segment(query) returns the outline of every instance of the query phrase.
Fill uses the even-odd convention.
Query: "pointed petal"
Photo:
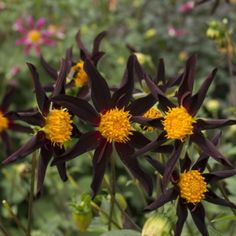
[[[113,106],[118,106],[116,107],[121,108],[127,105],[131,99],[134,86],[134,68],[135,62],[137,59],[135,55],[130,55],[128,59],[126,70],[127,72],[127,78],[123,86],[122,86],[117,90],[114,93],[112,97],[112,102]],[[126,76],[126,71],[125,74]]]
[[[96,131],[91,131],[93,132],[86,133],[82,135],[81,136],[78,142],[70,149],[66,150],[66,152],[57,159],[55,159],[52,161],[52,165],[55,165],[72,159],[82,154],[94,149],[98,146],[98,138],[100,134]]]
[[[6,88],[6,92],[4,96],[0,105],[0,111],[2,111],[4,113],[8,110],[12,97],[16,89],[16,83],[10,83],[12,84],[8,84]]]
[[[230,119],[208,119],[210,120],[197,119],[196,127],[200,130],[204,130],[213,129],[219,128],[227,126],[234,125],[236,124],[236,120]]]
[[[190,92],[192,94],[193,85],[194,81],[194,77],[196,65],[197,60],[196,55],[192,55],[187,61],[186,63],[185,70],[183,75],[182,82],[179,87],[177,95],[179,103],[180,105],[180,102],[183,96],[186,92]]]
[[[149,156],[145,156],[148,162],[163,176],[164,175],[165,167],[162,163],[157,160],[152,158]]]
[[[107,33],[108,32],[104,31],[100,33],[99,33],[94,40],[92,53],[92,57],[96,55],[98,52],[99,54],[99,49],[101,42],[106,35]]]
[[[12,154],[1,163],[4,165],[6,165],[16,161],[18,161],[22,159],[26,156],[28,155],[39,148],[44,144],[45,140],[45,135],[43,132],[39,132],[25,144],[18,149],[17,151]]]
[[[186,206],[182,201],[183,200],[179,199],[177,207],[177,215],[178,219],[175,227],[175,236],[181,236],[182,231],[183,227],[184,224],[187,219],[188,213]]]
[[[218,196],[212,191],[208,189],[207,193],[205,195],[205,199],[203,199],[214,204],[228,207],[236,209],[236,205],[233,203],[222,198],[221,198]]]
[[[205,211],[203,206],[200,202],[197,206],[193,206],[189,207],[190,209],[190,213],[191,211],[192,218],[200,233],[204,236],[209,236],[205,221]]]
[[[191,136],[191,140],[197,144],[203,152],[204,152],[208,155],[212,157],[217,161],[224,165],[231,167],[232,167],[232,165],[228,159],[220,152],[219,152],[215,146],[209,139],[205,138],[203,134],[199,132],[200,133],[195,133],[192,135]]]
[[[37,197],[40,197],[42,195],[43,189],[43,185],[45,177],[47,167],[50,160],[52,156],[52,151],[44,146],[43,146],[40,151],[40,154],[38,162],[37,173]]]
[[[172,176],[172,174],[176,166],[176,164],[179,159],[180,154],[182,150],[183,144],[182,142],[178,141],[176,141],[174,149],[169,159],[166,164],[165,172],[163,176],[163,188],[165,189],[167,186]]]
[[[56,81],[58,76],[57,72],[58,71],[54,68],[48,63],[47,62],[41,54],[40,58],[40,62],[43,67],[45,70],[50,76],[50,77]]]
[[[9,128],[10,129],[14,131],[26,133],[33,133],[33,132],[32,128],[28,126],[24,126],[20,124],[13,123]]]
[[[84,64],[84,68],[90,79],[91,85],[91,98],[95,107],[97,110],[97,111],[101,112],[111,107],[111,97],[109,88],[105,80],[97,70],[93,64],[90,60],[86,60]]]
[[[134,116],[142,115],[156,103],[156,99],[154,98],[152,94],[150,94],[146,96],[135,100],[128,105],[127,110]]]
[[[203,174],[204,178],[205,176],[206,182],[212,182],[224,179],[225,178],[226,178],[236,175],[236,169],[228,169],[230,170],[226,170],[216,171],[212,172]]]
[[[34,83],[36,95],[36,99],[37,99],[38,106],[43,115],[47,115],[47,114],[49,110],[50,103],[49,100],[44,91],[39,80],[39,76],[35,67],[35,66],[29,63],[27,63],[28,66],[32,76]]]
[[[99,189],[103,179],[103,177],[105,173],[106,167],[112,153],[112,144],[111,144],[105,141],[107,140],[102,140],[99,145],[94,154],[93,159],[93,178],[92,180],[91,187],[93,191],[92,197],[93,199],[96,195]]]
[[[149,175],[144,172],[139,165],[137,158],[133,157],[131,157],[131,155],[134,151],[133,147],[127,143],[126,144],[120,143],[115,143],[115,146],[118,154],[120,158],[123,163],[130,171],[135,178],[139,180],[140,183],[149,195],[151,195],[153,187],[152,184],[152,180]]]
[[[97,126],[99,124],[100,118],[99,114],[98,114],[88,102],[77,97],[75,97],[64,95],[59,95],[59,96],[52,98],[52,101],[66,108],[72,113],[76,115],[81,119],[82,119],[87,122],[89,122],[93,125]]]
[[[40,126],[42,127],[44,122],[43,120],[44,120],[41,114],[37,111],[33,112],[18,112],[17,115],[19,119],[31,125]]]
[[[156,85],[157,84],[160,82],[162,82],[164,85],[166,81],[165,74],[165,69],[164,60],[161,58],[159,61],[157,71],[157,75],[155,81]]]
[[[144,208],[144,211],[151,211],[157,209],[167,203],[171,201],[176,199],[178,195],[178,194],[177,190],[173,187],[174,188],[171,188],[167,190],[162,194],[161,194],[159,198],[149,205]]]
[[[205,169],[207,165],[209,157],[210,156],[203,152],[202,152],[197,160],[194,164],[191,169],[196,170],[200,170],[198,171],[203,172]],[[222,132],[218,132],[212,139],[211,142],[216,146],[217,146],[220,140],[220,139]]]
[[[4,144],[6,152],[6,153],[9,157],[10,153],[11,155],[12,149],[9,137],[6,131],[2,131],[4,132],[0,132],[0,135]]]
[[[217,71],[217,69],[214,69],[212,73],[208,76],[201,86],[199,90],[192,98],[190,109],[190,114],[194,117],[200,108],[206,96],[207,92],[209,88],[209,87],[214,79]]]
[[[90,57],[90,53],[88,52],[81,39],[81,35],[79,30],[78,33],[76,35],[76,39],[77,45],[81,51],[81,57],[84,61],[85,59]]]
[[[130,141],[133,145],[134,147],[139,148],[143,147],[144,146],[151,142],[148,138],[147,138],[141,133],[137,131],[133,131],[131,138],[130,136]]]
[[[191,164],[191,159],[189,157],[188,153],[186,153],[184,159],[182,160],[180,160],[181,173],[185,171],[186,170],[187,172],[190,168]]]

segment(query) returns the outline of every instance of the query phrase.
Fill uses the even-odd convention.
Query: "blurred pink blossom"
[[[13,65],[10,70],[10,74],[9,72],[11,78],[12,77],[13,77],[17,75],[20,71],[21,70],[19,66],[17,65]]]
[[[182,13],[186,13],[190,11],[194,8],[194,1],[189,1],[187,2],[182,4],[179,8],[179,12]]]
[[[174,26],[169,26],[167,30],[168,31],[168,35],[171,37],[181,37],[185,35],[187,34],[185,33],[187,33],[185,29],[181,28],[178,29],[173,27]]]
[[[25,46],[24,50],[24,54],[27,55],[29,54],[31,49],[34,48],[37,55],[38,57],[41,53],[41,46],[43,45],[50,46],[54,46],[55,42],[52,37],[53,37],[53,34],[44,28],[46,22],[44,18],[41,18],[36,21],[35,22],[32,16],[28,16],[25,20],[25,18],[18,18],[16,21],[14,25],[14,29],[19,32],[22,36],[21,38],[16,41],[16,45],[23,45]]]

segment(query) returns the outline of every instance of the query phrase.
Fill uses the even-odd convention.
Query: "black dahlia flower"
[[[86,101],[75,97],[60,95],[51,99],[55,102],[66,108],[81,119],[89,123],[96,129],[88,133],[83,134],[76,145],[71,149],[67,151],[57,159],[52,162],[55,164],[65,162],[82,154],[91,150],[95,149],[93,160],[93,178],[91,186],[93,191],[93,196],[96,195],[104,175],[106,167],[112,152],[114,146],[122,162],[140,182],[149,194],[152,192],[151,178],[141,169],[136,158],[128,158],[134,151],[135,147],[140,147],[150,142],[150,141],[132,127],[132,123],[135,119],[135,117],[146,112],[156,101],[151,94],[133,101],[132,100],[132,93],[134,85],[134,66],[137,59],[135,55],[131,55],[128,60],[127,67],[124,76],[123,82],[120,88],[111,95],[109,88],[105,80],[99,73],[90,59],[85,60],[84,68],[90,79],[91,87],[91,97],[94,108]]]
[[[178,172],[176,168],[171,175],[171,180],[172,186],[164,191],[155,201],[146,207],[145,206],[145,211],[151,211],[157,209],[170,201],[177,200],[177,215],[178,219],[175,228],[175,236],[180,236],[185,222],[187,218],[189,210],[193,220],[199,231],[203,236],[209,236],[208,231],[205,222],[205,211],[202,202],[204,200],[211,203],[236,209],[236,205],[233,203],[220,197],[214,193],[211,189],[209,185],[215,182],[234,175],[236,174],[236,169],[221,170],[208,172],[204,173],[207,163],[209,156],[205,153],[201,153],[199,157],[196,162],[192,165],[191,161],[187,153],[185,157],[180,163],[181,173]],[[151,159],[153,158],[147,156],[148,160],[161,175],[164,175],[166,167],[161,163],[157,160]],[[217,136],[211,141],[216,144],[218,141],[219,136]]]
[[[31,153],[40,148],[40,153],[38,165],[37,188],[38,195],[41,193],[46,171],[48,165],[53,155],[56,158],[65,151],[64,144],[71,139],[72,135],[80,134],[73,123],[71,114],[64,108],[62,108],[56,104],[50,102],[39,80],[39,76],[35,68],[32,64],[28,63],[28,66],[33,78],[35,88],[36,98],[38,106],[38,111],[30,112],[18,113],[19,118],[34,127],[37,132],[30,140],[7,158],[2,163],[6,165],[7,164],[20,160]],[[62,60],[61,66],[56,84],[53,93],[54,96],[64,93],[65,81],[69,65],[65,60]],[[65,163],[61,163],[56,165],[61,178],[64,182],[67,179]]]
[[[7,131],[10,130],[18,132],[24,132],[29,133],[33,130],[29,127],[24,126],[16,122],[17,118],[16,113],[8,110],[11,102],[11,99],[15,91],[16,87],[16,85],[14,81],[12,81],[11,84],[8,84],[5,95],[3,96],[2,101],[0,105],[0,136],[2,140],[4,143],[6,151],[6,152],[9,156],[11,152],[11,146],[9,137]]]

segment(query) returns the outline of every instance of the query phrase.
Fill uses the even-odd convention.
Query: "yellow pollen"
[[[7,129],[9,126],[9,120],[5,117],[4,116],[2,112],[0,112],[0,133]]]
[[[84,66],[84,62],[81,60],[71,68],[71,72],[73,73],[73,77],[75,84],[76,87],[80,88],[84,86],[88,83],[88,76],[86,72],[84,71],[83,66]]]
[[[164,129],[167,133],[167,138],[170,139],[178,139],[182,141],[189,135],[193,134],[193,125],[196,121],[187,111],[182,105],[181,107],[177,107],[170,109],[169,110],[165,115],[163,123]]]
[[[188,202],[186,203],[191,203],[195,205],[196,204],[200,202],[205,198],[205,194],[207,191],[207,184],[205,181],[205,179],[198,170],[190,170],[192,171],[185,172],[180,175],[180,180],[178,184],[180,191],[180,196]]]
[[[27,36],[30,41],[34,43],[39,41],[41,38],[41,33],[37,30],[31,30],[28,34],[28,36]]]
[[[54,109],[49,112],[49,113],[45,119],[45,126],[44,124],[43,130],[46,134],[46,138],[50,140],[53,144],[62,147],[65,142],[70,140],[71,138],[73,126],[72,128],[72,122],[71,115],[64,109]]]
[[[160,111],[157,108],[153,107],[151,108],[145,113],[144,113],[143,117],[148,118],[154,119],[156,118],[160,118],[162,116]],[[144,126],[143,129],[149,132],[152,132],[157,129],[154,127],[148,126]]]
[[[129,136],[132,135],[132,128],[130,120],[131,116],[128,111],[125,111],[124,108],[120,109],[116,108],[108,110],[105,114],[101,114],[101,118],[98,130],[104,138],[106,138],[108,142],[112,142],[125,143],[130,140]]]

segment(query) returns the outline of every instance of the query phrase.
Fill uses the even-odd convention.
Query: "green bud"
[[[85,213],[74,213],[72,214],[72,218],[75,223],[75,224],[79,231],[84,232],[86,231],[90,224],[92,220],[92,212],[89,212]]]

